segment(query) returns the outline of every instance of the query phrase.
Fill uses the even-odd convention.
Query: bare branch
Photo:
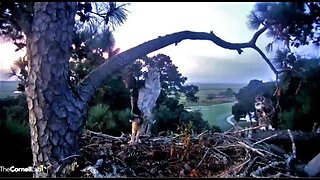
[[[287,129],[290,139],[292,143],[292,153],[294,158],[296,158],[296,147],[294,141],[294,139],[291,133],[290,129]]]
[[[278,75],[276,74],[280,74],[279,73],[273,65],[269,59],[270,58],[266,58],[268,57],[263,53],[261,49],[259,48],[255,45],[255,44],[251,47],[256,50],[260,55],[267,63],[271,69],[274,73],[274,74]]]
[[[85,101],[89,101],[94,94],[96,89],[101,86],[103,80],[113,73],[122,69],[126,66],[132,63],[137,59],[142,57],[150,53],[163,48],[172,44],[180,42],[183,40],[206,40],[211,41],[215,44],[223,48],[232,50],[236,50],[240,55],[243,48],[252,48],[258,51],[263,58],[269,65],[273,71],[277,74],[276,70],[269,60],[263,53],[255,44],[257,38],[267,29],[267,25],[254,34],[253,38],[249,42],[245,43],[231,43],[223,40],[211,32],[211,33],[200,32],[184,31],[171,34],[148,41],[121,53],[107,60],[101,65],[86,76],[78,86],[79,96]]]
[[[267,26],[265,26],[259,30],[254,34],[252,40],[251,38],[250,43],[252,43],[252,45],[256,44],[256,42],[259,36],[269,28],[269,26],[265,25]]]

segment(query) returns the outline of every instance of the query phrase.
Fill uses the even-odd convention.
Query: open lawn
[[[202,83],[195,83],[199,88],[199,92],[195,95],[199,97],[198,102],[187,102],[185,97],[181,97],[180,103],[186,104],[184,106],[194,110],[199,109],[202,114],[203,119],[208,121],[211,126],[214,125],[219,127],[223,131],[229,130],[232,126],[226,120],[227,117],[231,115],[231,109],[234,104],[236,100],[235,97],[228,98],[222,97],[210,99],[206,99],[209,94],[214,94],[218,95],[219,93],[224,91],[228,88],[231,88],[236,94],[241,88],[247,85],[245,84],[236,84]]]
[[[208,121],[211,126],[213,125],[217,126],[223,131],[229,130],[232,126],[226,120],[227,117],[231,115],[231,109],[234,103],[235,102],[230,102],[232,103],[226,103],[213,105],[207,106],[190,106],[189,108],[193,110],[200,110],[200,111],[202,114],[203,119]]]
[[[233,97],[229,98],[218,97],[220,98],[207,99],[208,95],[210,94],[214,94],[218,95],[219,93],[224,91],[228,88],[231,88],[234,92],[238,93],[239,89],[245,86],[245,84],[231,84],[211,83],[206,83],[208,84],[202,83],[194,83],[195,86],[196,84],[199,88],[199,92],[195,95],[199,97],[199,98],[198,102],[187,102],[185,96],[182,96],[180,100],[180,103],[185,104],[186,107],[193,106],[202,106],[218,104],[232,102],[236,101],[237,100]]]

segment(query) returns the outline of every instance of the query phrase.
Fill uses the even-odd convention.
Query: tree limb
[[[263,53],[261,49],[259,48],[254,44],[252,47],[253,49],[257,51],[260,55],[267,63],[271,69],[274,73],[274,74],[278,75],[276,74],[280,74],[279,73],[273,65],[269,59],[270,58],[266,58],[268,57]]]
[[[265,140],[264,142],[269,143],[280,143],[287,142],[291,144],[291,140],[289,135],[288,134],[287,130],[277,130],[275,131],[271,131],[257,132],[252,134],[252,138],[255,139],[262,139],[267,138],[275,134],[277,134],[277,136],[272,136],[274,137]],[[308,141],[316,142],[320,142],[320,134],[318,133],[311,132],[295,131],[291,131],[292,136],[296,143]]]
[[[111,58],[88,74],[80,83],[78,86],[78,91],[81,98],[85,101],[89,101],[93,96],[97,88],[100,87],[104,79],[105,79],[110,75],[122,69],[126,66],[132,63],[137,59],[150,53],[165,47],[179,42],[183,40],[208,40],[223,48],[232,50],[236,50],[240,54],[243,52],[242,49],[247,48],[252,48],[258,51],[271,68],[275,73],[277,72],[273,66],[260,49],[256,47],[255,43],[257,39],[267,28],[267,25],[254,34],[253,38],[249,42],[245,43],[231,43],[223,40],[214,34],[213,33],[197,32],[187,31],[183,31],[171,34],[148,41],[121,53]]]
[[[251,44],[252,42],[252,45],[256,44],[256,42],[259,36],[264,32],[270,27],[269,25],[265,25],[264,27],[259,30],[255,33],[250,41]]]

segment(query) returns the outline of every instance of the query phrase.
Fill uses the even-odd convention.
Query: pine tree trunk
[[[40,2],[35,4],[34,10],[34,19],[32,25],[32,30],[27,39],[27,49],[29,73],[26,90],[29,113],[29,120],[31,132],[31,144],[33,156],[33,162],[35,166],[45,165],[48,169],[48,174],[44,176],[52,176],[57,167],[62,163],[64,158],[77,153],[79,149],[79,142],[81,130],[84,124],[84,116],[87,108],[86,104],[74,95],[68,85],[68,62],[70,58],[71,50],[72,32],[74,25],[74,20],[76,9],[76,2],[69,3],[63,2],[53,3]],[[44,175],[36,172],[36,178]]]

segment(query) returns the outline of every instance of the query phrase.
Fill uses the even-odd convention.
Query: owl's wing
[[[160,76],[159,69],[155,67],[156,68],[150,68],[148,73],[148,77],[146,78],[144,87],[140,89],[139,90],[138,103],[137,101],[138,107],[141,110],[144,115],[148,115],[151,114],[152,111],[156,104],[157,98],[159,97],[161,89],[160,80]]]

